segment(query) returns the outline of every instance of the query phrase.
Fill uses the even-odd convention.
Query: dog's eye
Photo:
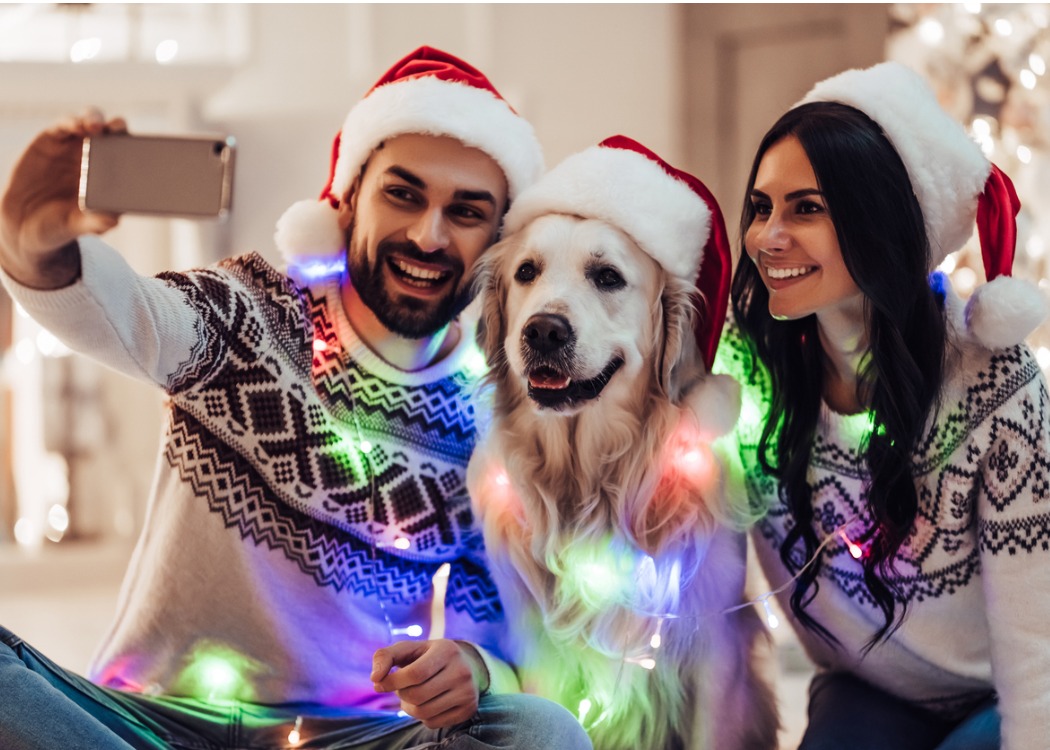
[[[594,274],[594,281],[599,288],[612,290],[622,288],[626,283],[622,276],[613,268],[609,267],[605,267],[597,270]]]
[[[521,283],[528,283],[534,280],[538,274],[535,265],[531,262],[523,262],[518,268],[514,276],[515,280]]]

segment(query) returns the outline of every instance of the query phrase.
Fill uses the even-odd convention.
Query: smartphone
[[[79,190],[79,204],[82,209],[122,213],[134,213],[173,217],[208,218],[225,218],[231,208],[235,143],[233,137],[106,134],[84,139]]]

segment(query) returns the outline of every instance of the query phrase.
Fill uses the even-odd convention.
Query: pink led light
[[[849,539],[844,530],[840,530],[839,535],[848,547],[850,553],[854,558],[859,560],[863,555],[863,549],[858,545]]]

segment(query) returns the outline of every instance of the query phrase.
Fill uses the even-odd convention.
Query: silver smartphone
[[[78,200],[82,209],[122,213],[135,213],[174,217],[207,218],[224,218],[231,209],[235,143],[233,137],[107,134],[84,139]]]

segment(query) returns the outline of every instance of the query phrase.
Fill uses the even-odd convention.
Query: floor
[[[101,641],[115,609],[120,581],[131,550],[125,546],[76,543],[49,546],[35,555],[0,545],[0,624],[17,633],[58,663],[81,673],[85,670],[94,648]],[[812,671],[791,635],[779,628],[774,634],[778,649],[777,688],[782,719],[781,750],[795,750],[804,725],[805,692]]]

